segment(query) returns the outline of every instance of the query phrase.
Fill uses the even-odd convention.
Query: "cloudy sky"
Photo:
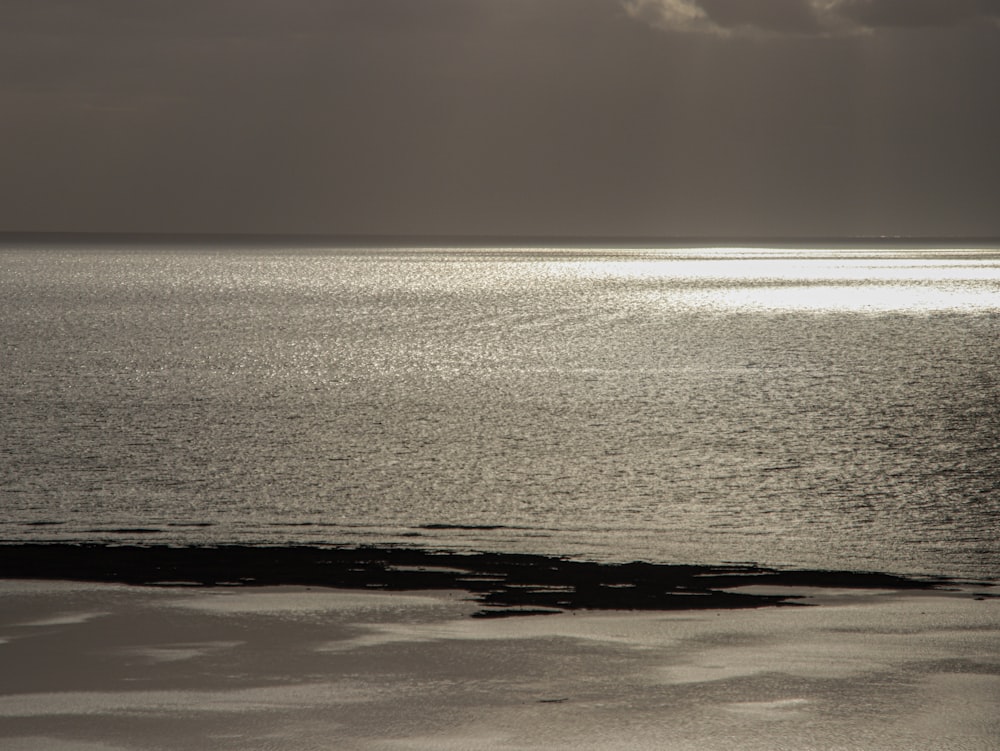
[[[1000,2],[996,0],[143,0],[3,0],[0,9],[0,230],[691,236],[696,235],[1000,235]]]

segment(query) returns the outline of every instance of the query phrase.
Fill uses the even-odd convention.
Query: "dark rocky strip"
[[[745,594],[726,590],[747,585],[905,590],[941,588],[950,581],[910,578],[881,573],[795,570],[784,571],[753,566],[706,566],[655,564],[640,562],[621,564],[586,562],[546,556],[508,553],[448,553],[417,549],[365,547],[351,548],[226,546],[202,547],[132,546],[51,543],[0,545],[0,578],[70,580],[148,585],[253,586],[297,585],[397,591],[414,590],[464,590],[486,608],[477,615],[487,617],[584,609],[659,610],[741,608],[796,604],[793,596]]]

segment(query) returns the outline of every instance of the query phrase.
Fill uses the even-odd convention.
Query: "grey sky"
[[[995,0],[168,0],[3,0],[0,11],[0,230],[637,235],[1000,235],[1000,3]]]

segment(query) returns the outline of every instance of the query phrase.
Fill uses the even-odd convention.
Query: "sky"
[[[996,0],[143,0],[4,0],[0,5],[0,231],[646,236],[1000,236],[1000,2]]]

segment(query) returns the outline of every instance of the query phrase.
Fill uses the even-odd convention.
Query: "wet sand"
[[[811,750],[996,749],[1000,742],[1000,602],[991,586],[948,589],[805,587],[774,583],[734,585],[732,594],[794,601],[814,607],[713,608],[630,611],[579,609],[513,618],[472,618],[484,608],[477,592],[457,588],[396,592],[305,586],[143,586],[36,579],[0,581],[0,747],[13,751],[112,751],[118,749],[522,749]]]

